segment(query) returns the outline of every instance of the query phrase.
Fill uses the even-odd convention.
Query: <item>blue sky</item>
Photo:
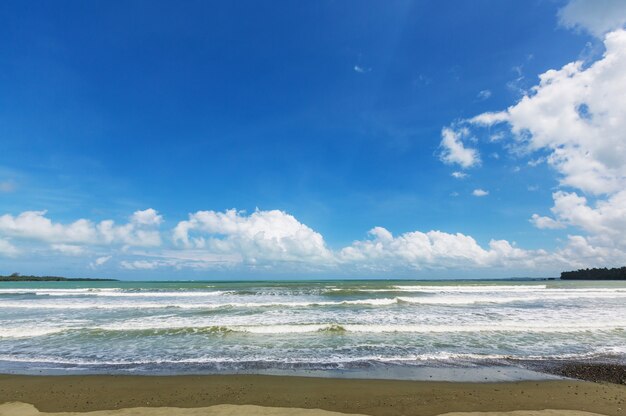
[[[0,220],[0,272],[153,278],[247,277],[282,275],[309,277],[454,277],[552,275],[565,268],[626,263],[626,241],[605,231],[626,226],[625,171],[612,158],[620,156],[626,139],[612,120],[624,115],[623,79],[604,68],[612,36],[619,57],[626,13],[623,1],[536,1],[462,1],[176,2],[3,2],[0,6]],[[540,86],[538,76],[551,70],[560,71],[555,85]],[[572,116],[586,125],[565,122],[558,131],[547,128]],[[582,63],[573,77],[560,68],[577,61]],[[594,91],[607,91],[609,100],[594,98]],[[554,115],[543,107],[571,109]],[[497,115],[486,121],[472,118],[480,114]],[[580,151],[592,160],[575,161]],[[102,222],[114,221],[112,228],[102,229]]]

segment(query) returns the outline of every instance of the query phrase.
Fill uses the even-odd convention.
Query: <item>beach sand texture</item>
[[[491,383],[431,382],[386,380],[329,379],[322,378],[243,375],[219,376],[24,376],[0,375],[0,403],[20,402],[32,404],[42,413],[110,411],[122,409],[150,408],[136,411],[145,413],[101,413],[96,415],[159,415],[246,414],[249,409],[255,415],[325,415],[322,411],[379,416],[413,415],[432,416],[455,412],[508,412],[520,410],[545,413],[513,413],[514,416],[539,415],[578,415],[569,411],[581,411],[610,416],[623,416],[626,412],[626,386],[611,384],[568,380]],[[232,413],[225,413],[229,408],[216,405],[252,405],[266,408],[231,408]],[[543,409],[563,409],[546,413]],[[4,411],[3,416],[17,414]],[[312,408],[316,414],[304,411]],[[184,411],[196,411],[201,413],[184,413]],[[184,408],[176,412],[170,408]],[[298,413],[294,409],[306,409]]]
[[[161,408],[145,407],[87,412],[58,412],[52,413],[40,412],[32,405],[24,403],[5,403],[0,406],[0,416],[136,416],[325,416],[346,415],[346,413],[331,412],[319,409],[282,408],[248,405],[219,405],[207,407],[189,409],[165,407]],[[596,413],[568,410],[546,409],[548,410],[500,412],[462,412],[448,413],[440,416],[603,416]],[[366,416],[364,415],[350,414],[356,416]]]

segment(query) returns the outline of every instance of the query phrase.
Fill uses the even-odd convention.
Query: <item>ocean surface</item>
[[[626,282],[502,281],[354,281],[278,282],[50,282],[0,283],[0,373],[130,373],[143,374],[312,372],[319,374],[329,371],[375,371],[392,368],[410,372],[421,367],[438,368],[471,368],[508,363],[512,359],[548,360],[563,359],[626,361]]]

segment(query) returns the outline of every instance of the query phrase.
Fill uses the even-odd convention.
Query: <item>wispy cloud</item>
[[[97,258],[93,261],[89,263],[89,268],[90,268],[94,270],[102,266],[108,262],[113,257],[110,255],[105,255],[107,256],[102,256]]]
[[[0,181],[0,192],[7,193],[15,191],[16,187],[16,183],[10,180],[6,180],[4,181]]]
[[[492,95],[492,93],[490,90],[486,89],[485,90],[481,90],[477,95],[477,98],[482,101],[489,99]]]

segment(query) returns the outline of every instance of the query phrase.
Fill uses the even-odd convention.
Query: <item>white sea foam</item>
[[[217,321],[214,325],[202,326],[188,326],[188,323],[166,322],[131,322],[96,326],[74,327],[34,327],[30,326],[0,329],[0,338],[16,338],[37,337],[70,331],[94,331],[92,330],[119,332],[148,331],[178,331],[185,330],[190,333],[197,332],[213,332],[218,333],[237,332],[255,334],[296,334],[322,332],[344,332],[381,334],[387,333],[485,333],[519,332],[528,333],[567,333],[617,331],[623,331],[626,326],[626,319],[613,323],[591,322],[575,323],[571,322],[555,323],[533,323],[505,322],[474,325],[460,325],[396,324],[357,324],[325,323],[254,325],[235,325]]]
[[[194,283],[192,287],[152,284],[148,287],[73,288],[61,285],[33,288],[0,287],[0,361],[66,363],[70,365],[127,365],[237,363],[244,361],[264,363],[346,363],[364,361],[409,363],[432,360],[472,360],[505,358],[590,357],[605,355],[626,358],[626,286],[618,283],[594,284],[515,284],[457,284],[345,283],[340,285],[306,284],[266,285],[258,283],[217,284],[212,289]],[[275,364],[258,364],[269,368]]]
[[[44,336],[62,332],[69,329],[69,327],[37,327],[29,326],[26,327],[0,328],[0,338],[27,338]]]
[[[130,366],[153,365],[223,364],[260,363],[258,364],[277,362],[284,364],[321,364],[326,365],[360,363],[366,362],[373,363],[401,363],[405,364],[438,361],[458,362],[463,361],[473,362],[518,359],[541,360],[560,360],[592,359],[596,357],[604,357],[611,352],[600,348],[589,352],[549,355],[531,355],[519,356],[515,354],[493,354],[459,353],[449,351],[429,352],[417,354],[393,355],[374,354],[349,356],[327,355],[318,355],[294,357],[279,357],[257,353],[244,356],[202,356],[190,358],[167,358],[159,356],[141,359],[124,359],[98,360],[83,358],[69,358],[46,355],[39,355],[27,357],[13,354],[0,354],[0,361],[7,361],[26,364],[37,363],[78,366]]]
[[[140,302],[118,302],[114,303],[96,302],[53,302],[41,301],[28,303],[11,301],[0,301],[0,308],[23,309],[133,309],[177,308],[184,309],[207,309],[230,308],[256,308],[279,307],[302,307],[325,306],[358,305],[384,306],[397,303],[397,298],[390,298],[388,299],[370,299],[338,301],[319,301],[297,302],[290,301],[280,302],[244,302],[210,303],[170,302],[164,301]]]
[[[139,296],[146,301],[133,301],[127,302],[118,300],[112,301],[95,298],[79,299],[72,297],[48,300],[44,298],[36,300],[25,301],[9,299],[0,299],[0,309],[141,309],[180,308],[178,309],[265,308],[275,307],[296,308],[340,306],[366,306],[379,307],[397,304],[404,304],[454,306],[480,304],[501,304],[521,302],[535,302],[581,300],[615,300],[626,299],[626,292],[552,292],[544,294],[526,294],[522,293],[508,294],[481,294],[477,293],[424,296],[403,296],[391,298],[374,298],[334,301],[317,300],[299,301],[284,300],[232,302],[204,301],[203,296],[192,296],[193,299],[179,299],[175,296]],[[212,295],[209,299],[219,298]]]

